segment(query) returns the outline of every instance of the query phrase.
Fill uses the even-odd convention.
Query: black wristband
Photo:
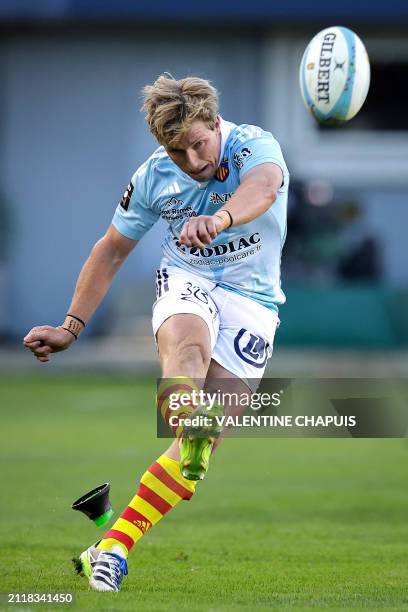
[[[73,318],[79,322],[85,327],[86,327],[86,325],[84,321],[78,317],[69,313],[68,312],[66,316],[69,316]]]
[[[227,229],[233,225],[233,219],[231,213],[226,209],[222,209],[222,211],[226,212],[229,216],[230,220],[230,224]]]
[[[61,326],[61,329],[63,329],[67,331],[73,335],[76,341],[78,338],[78,336],[71,330],[65,327]]]
[[[221,219],[223,219],[221,215],[221,213],[225,212],[226,213],[228,214],[230,221],[229,225],[224,229],[229,229],[233,224],[233,219],[231,214],[228,210],[224,209],[221,210],[213,214],[216,216]]]

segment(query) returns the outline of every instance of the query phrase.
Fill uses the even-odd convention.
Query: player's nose
[[[198,157],[197,153],[193,150],[187,150],[186,153],[186,162],[187,168],[189,172],[197,172],[200,168],[202,164]]]

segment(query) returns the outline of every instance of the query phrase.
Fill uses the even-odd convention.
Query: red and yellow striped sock
[[[196,482],[185,479],[180,472],[179,462],[165,455],[161,455],[148,469],[143,475],[137,492],[124,511],[96,547],[110,552],[114,546],[120,546],[124,552],[126,556],[136,542],[169,511],[181,500],[190,500],[195,490]]]
[[[166,378],[162,379],[158,387],[157,394],[157,406],[165,422],[169,424],[170,417],[174,417],[170,426],[176,438],[180,438],[183,430],[182,422],[178,423],[178,419],[182,419],[191,416],[191,414],[197,407],[197,400],[194,404],[192,392],[200,393],[200,388],[192,378],[188,377],[178,376],[179,377]],[[171,399],[177,403],[176,398],[182,395],[184,396],[183,404],[180,402],[177,408],[170,407]]]

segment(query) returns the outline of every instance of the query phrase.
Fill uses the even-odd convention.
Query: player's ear
[[[221,118],[220,115],[217,115],[215,121],[214,127],[215,131],[220,131],[221,122]]]

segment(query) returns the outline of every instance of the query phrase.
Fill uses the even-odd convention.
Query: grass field
[[[228,439],[214,456],[208,476],[191,502],[182,502],[137,545],[130,558],[130,571],[120,594],[100,594],[88,591],[87,582],[73,574],[70,559],[100,537],[100,532],[87,518],[69,509],[74,498],[106,480],[112,483],[111,500],[117,513],[129,501],[145,468],[160,454],[165,442],[155,438],[154,382],[105,377],[53,378],[42,376],[36,379],[12,378],[0,379],[2,432],[1,443],[1,557],[0,591],[74,591],[77,610],[134,610],[138,611],[205,610],[331,609],[408,609],[408,529],[407,444],[404,440],[312,439]]]

